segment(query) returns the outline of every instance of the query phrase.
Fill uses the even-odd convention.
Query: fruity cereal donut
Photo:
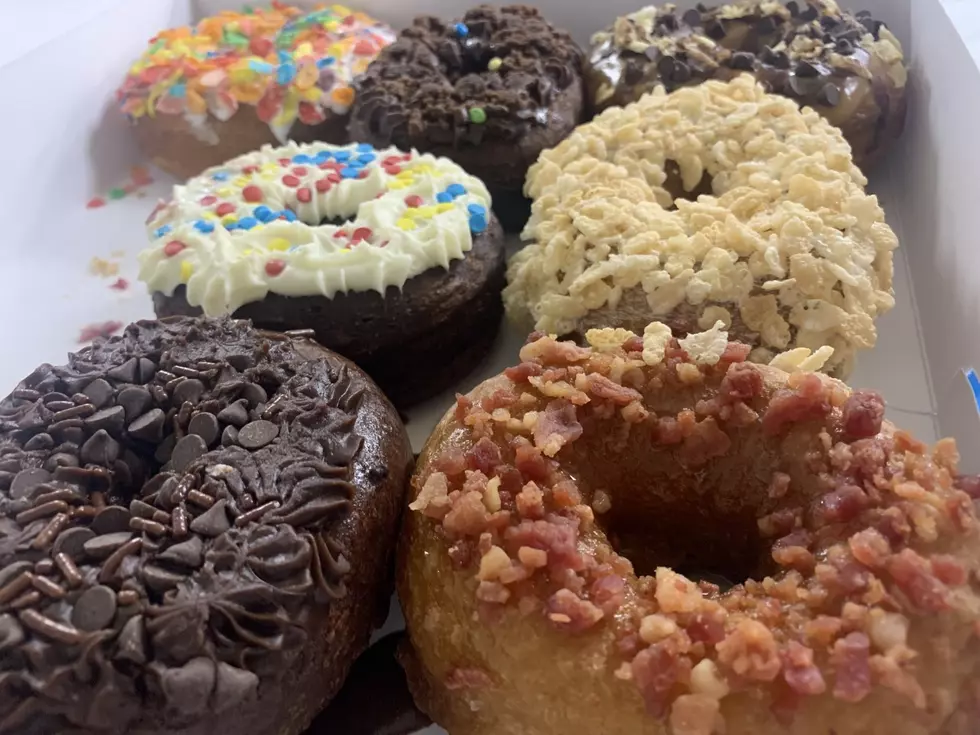
[[[137,140],[156,166],[184,179],[229,159],[273,142],[322,140],[337,144],[347,142],[346,125],[354,94],[351,84],[383,47],[395,39],[391,29],[364,14],[334,3],[307,14],[298,8],[273,1],[271,8],[240,12],[224,11],[193,26],[162,30],[131,68],[117,95],[120,108],[133,122]]]
[[[502,316],[501,292],[505,268],[502,233],[491,211],[491,199],[484,185],[447,159],[390,149],[377,151],[367,145],[289,144],[280,148],[267,147],[211,169],[174,190],[172,201],[160,204],[148,221],[151,246],[140,255],[140,278],[147,283],[158,315],[232,314],[273,330],[313,329],[319,342],[353,360],[373,377],[400,408],[438,392],[476,365],[492,345]]]
[[[663,324],[651,324],[642,337],[618,328],[588,332],[589,348],[538,336],[521,350],[521,363],[459,398],[432,435],[417,464],[399,554],[398,588],[412,644],[403,658],[418,705],[454,735],[601,733],[608,735],[774,735],[791,732],[806,735],[974,734],[980,705],[980,529],[971,496],[956,486],[956,445],[947,439],[930,449],[883,419],[883,399],[812,371],[827,355],[802,349],[783,354],[770,366],[745,362],[749,347],[729,341],[721,326],[677,341]],[[728,589],[684,574],[717,573],[736,583]]]

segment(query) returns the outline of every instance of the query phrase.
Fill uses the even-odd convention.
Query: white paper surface
[[[0,27],[0,86],[4,91],[4,176],[0,178],[0,212],[3,216],[4,289],[0,290],[0,335],[4,349],[0,369],[0,392],[4,393],[41,362],[62,362],[84,324],[108,320],[129,321],[153,316],[149,298],[137,280],[135,254],[145,246],[143,222],[157,197],[166,195],[172,182],[161,174],[143,199],[130,197],[91,211],[84,203],[126,180],[130,166],[143,163],[122,117],[115,109],[113,95],[127,68],[157,30],[221,8],[243,4],[227,0],[45,0],[11,5],[3,0],[5,21]],[[980,0],[864,0],[859,4],[887,22],[906,46],[911,68],[910,125],[898,150],[871,179],[902,245],[896,260],[896,309],[879,321],[879,346],[861,355],[852,385],[880,389],[889,403],[889,417],[927,442],[935,439],[939,429],[960,441],[966,470],[980,471],[980,421],[962,370],[980,364],[976,327],[980,311],[980,258],[976,256],[975,172],[980,171],[980,146],[975,133],[980,115]],[[541,0],[537,3],[555,24],[569,29],[581,40],[639,4],[636,0],[581,3],[565,0]],[[458,14],[474,3],[449,0],[365,0],[358,6],[398,26],[420,13]],[[504,325],[492,359],[454,389],[463,392],[513,361],[524,336]],[[121,274],[134,285],[121,294],[85,271],[92,256],[108,257],[115,251],[124,251]],[[412,411],[408,429],[417,450],[452,399],[451,392]],[[57,96],[37,80],[57,80]]]

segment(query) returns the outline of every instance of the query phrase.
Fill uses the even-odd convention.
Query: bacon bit
[[[671,417],[659,418],[653,429],[653,442],[663,445],[675,445],[681,443],[684,439],[684,434],[679,421]]]
[[[892,552],[889,542],[881,532],[873,528],[868,528],[853,535],[848,541],[851,552],[858,561],[868,567],[874,569],[883,565]]]
[[[518,558],[522,564],[531,569],[536,569],[545,567],[548,563],[548,556],[546,551],[528,546],[521,546],[518,550]]]
[[[541,375],[543,369],[539,363],[533,362],[523,362],[516,366],[507,368],[503,372],[508,379],[517,384],[528,382],[528,379],[533,376],[537,376]]]
[[[812,646],[823,648],[829,647],[833,640],[837,637],[843,626],[842,621],[838,618],[822,615],[820,615],[812,620],[807,622],[804,627],[804,632],[806,639]]]
[[[967,494],[972,500],[980,500],[980,475],[959,475],[955,481],[955,486]]]
[[[549,336],[547,336],[524,345],[520,351],[519,356],[522,362],[537,361],[543,364],[555,366],[561,366],[583,361],[589,358],[592,354],[592,349],[580,347],[571,341],[558,341]]]
[[[477,545],[470,539],[462,539],[449,546],[448,554],[455,568],[461,570],[468,568],[475,560],[477,552]]]
[[[932,570],[936,577],[943,583],[949,586],[961,586],[967,583],[968,577],[968,573],[966,567],[953,556],[942,554],[932,555],[930,561]]]
[[[465,454],[467,466],[471,469],[478,470],[488,476],[492,475],[496,467],[501,464],[501,455],[499,447],[488,437],[483,437]]]
[[[643,617],[640,623],[639,633],[640,639],[649,644],[653,644],[665,639],[675,634],[679,629],[676,622],[671,618],[665,615],[659,614],[652,614]]]
[[[563,570],[580,571],[584,568],[584,560],[577,548],[578,538],[577,522],[555,516],[547,520],[532,521],[524,520],[517,525],[506,529],[504,537],[509,549],[515,550],[525,546],[547,552],[549,567],[554,574]]]
[[[779,389],[772,398],[762,420],[763,431],[770,436],[779,434],[788,426],[792,424],[825,419],[831,413],[831,406],[828,400],[826,387],[822,380],[814,374],[804,374],[795,389]]]
[[[835,642],[831,656],[831,661],[835,668],[835,683],[833,694],[837,699],[849,702],[860,702],[871,692],[871,672],[869,662],[870,641],[863,632],[852,632]]]
[[[769,538],[786,535],[798,527],[801,520],[801,511],[798,509],[791,509],[785,508],[758,519],[757,524],[759,531],[764,537]]]
[[[456,397],[455,418],[459,423],[463,423],[473,406],[472,400],[467,396],[457,393]]]
[[[450,691],[454,691],[462,689],[481,689],[493,687],[493,682],[487,673],[481,669],[475,668],[454,668],[449,673],[444,682],[445,687]]]
[[[566,589],[561,589],[550,597],[547,603],[547,617],[559,630],[569,633],[575,634],[583,632],[597,624],[604,616],[603,611],[590,602],[579,598],[573,591]]]
[[[638,391],[620,384],[599,373],[590,373],[586,378],[589,392],[595,397],[610,401],[614,404],[623,407],[635,401],[642,401],[643,396]]]
[[[883,397],[875,391],[856,391],[847,398],[842,408],[842,430],[845,438],[850,441],[873,437],[880,432],[885,411],[885,403]]]
[[[476,598],[482,602],[494,604],[504,604],[510,599],[511,593],[509,589],[499,582],[481,581],[478,586],[476,592]]]
[[[518,401],[518,397],[513,391],[506,389],[497,389],[489,396],[483,398],[480,402],[481,407],[486,411],[491,412],[499,408],[505,408],[512,405]]]
[[[643,340],[641,336],[634,335],[625,341],[622,346],[623,352],[643,352]]]
[[[77,339],[77,343],[81,344],[90,342],[97,338],[108,338],[123,328],[123,322],[110,320],[105,322],[89,324],[82,328]]]
[[[446,451],[433,461],[433,467],[438,471],[442,472],[449,477],[460,475],[466,470],[466,458],[460,450],[455,448]]]
[[[705,695],[719,701],[730,693],[730,685],[721,673],[713,660],[705,658],[693,667],[690,677],[690,686],[693,693]]]
[[[516,497],[516,505],[519,515],[524,518],[533,519],[541,519],[544,515],[545,510],[544,505],[544,494],[534,482],[529,482],[523,487],[521,491]]]
[[[976,522],[976,517],[972,499],[964,491],[956,491],[953,496],[946,500],[946,511],[949,516],[958,530],[962,532],[967,532],[975,526]]]
[[[899,588],[908,598],[913,605],[924,612],[939,612],[949,609],[949,590],[935,574],[929,562],[910,548],[905,548],[888,560],[886,568]]]
[[[873,481],[874,477],[886,467],[887,457],[892,452],[892,441],[879,437],[860,440],[851,444],[851,473],[856,482]]]
[[[499,579],[503,571],[511,567],[511,560],[505,551],[501,548],[497,546],[493,546],[481,557],[479,568],[477,575],[477,579],[481,581],[494,581]]]
[[[120,277],[108,287],[113,290],[120,291],[124,291],[128,289],[130,284],[128,280],[124,278]]]
[[[507,498],[512,498],[520,491],[523,486],[524,482],[519,471],[511,465],[507,464],[500,464],[495,470],[495,477],[500,478],[500,489],[502,504],[507,505]]]
[[[544,457],[539,449],[528,442],[521,437],[516,443],[515,450],[515,464],[524,479],[539,482],[546,482],[550,477],[552,470],[552,463]]]
[[[683,576],[665,567],[659,567],[656,572],[656,588],[655,597],[662,611],[668,613],[691,613],[696,611],[700,608],[703,601],[703,596],[695,583]]]
[[[789,569],[796,570],[804,574],[812,572],[816,564],[816,560],[814,556],[805,546],[795,545],[774,545],[771,552],[772,559],[780,566]]]
[[[568,479],[557,482],[552,488],[552,500],[555,506],[560,509],[568,508],[572,508],[578,505],[582,502],[581,494],[577,486],[573,480]]]
[[[899,508],[893,506],[883,510],[875,523],[875,528],[885,536],[894,547],[900,547],[906,545],[910,537],[912,530],[905,513]]]
[[[826,683],[820,670],[814,663],[814,655],[813,650],[795,641],[791,640],[781,652],[783,678],[793,691],[802,695],[819,695],[826,691]]]
[[[625,600],[626,584],[622,577],[614,574],[608,574],[598,578],[592,584],[589,592],[591,600],[600,607],[606,615],[612,615],[621,607]]]
[[[443,526],[448,533],[458,536],[478,536],[488,527],[489,515],[483,501],[482,492],[473,491],[462,494],[453,504],[451,509],[443,520]]]
[[[671,731],[673,735],[711,735],[715,730],[715,726],[720,714],[720,704],[718,700],[704,695],[694,694],[686,694],[677,697],[671,708],[670,719]]]
[[[740,362],[730,366],[719,387],[719,395],[726,403],[731,404],[738,402],[745,402],[760,397],[764,391],[764,381],[761,371],[755,364]]]
[[[909,452],[916,455],[922,455],[926,454],[928,447],[923,443],[912,436],[907,432],[903,430],[897,430],[894,435],[895,446],[897,451],[902,452]]]
[[[906,645],[910,620],[898,613],[888,612],[876,607],[869,614],[870,623],[869,632],[870,639],[880,651],[887,652],[896,647]]]
[[[925,709],[927,704],[926,695],[916,678],[909,672],[901,668],[899,663],[889,656],[873,655],[869,661],[870,669],[882,686],[886,687],[908,698],[917,709]]]
[[[779,673],[781,665],[777,643],[770,629],[758,621],[746,619],[741,621],[716,647],[719,662],[731,668],[736,674],[745,678],[761,681],[772,681]]]
[[[450,512],[451,504],[448,494],[448,483],[446,475],[441,472],[434,472],[426,480],[416,499],[408,505],[411,511],[421,512],[428,517],[441,520]]]
[[[791,479],[788,474],[780,472],[775,472],[772,477],[767,492],[767,496],[771,499],[779,499],[783,497],[787,494],[790,485]]]
[[[720,358],[722,362],[737,363],[741,363],[746,361],[751,351],[751,346],[738,342],[729,342]]]
[[[549,402],[544,412],[538,414],[538,418],[533,431],[534,444],[548,457],[553,457],[565,445],[578,439],[583,434],[583,426],[577,421],[575,406],[566,400],[554,400]]]
[[[698,612],[690,618],[685,627],[686,632],[693,642],[699,642],[711,645],[716,645],[725,638],[725,620],[728,613],[718,605],[714,610]]]
[[[677,642],[672,638],[668,638],[639,652],[631,663],[632,677],[644,700],[648,712],[653,716],[659,718],[665,714],[670,693],[677,684],[688,680],[692,667],[690,659],[680,653]]]
[[[682,463],[690,467],[698,467],[717,457],[724,456],[729,450],[731,446],[731,438],[720,428],[714,418],[708,418],[696,424],[692,433],[687,436],[679,450],[679,457]]]
[[[845,484],[840,486],[834,491],[818,498],[814,504],[813,513],[815,523],[819,526],[841,523],[846,523],[855,520],[868,503],[868,498],[861,488],[851,484]]]

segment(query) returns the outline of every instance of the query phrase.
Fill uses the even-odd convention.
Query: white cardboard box
[[[86,209],[86,201],[127,180],[131,165],[143,163],[123,117],[116,111],[113,94],[128,67],[157,29],[189,21],[214,10],[244,4],[235,0],[37,0],[5,7],[0,37],[0,107],[5,128],[4,174],[0,179],[0,211],[3,221],[3,288],[0,292],[1,392],[5,392],[41,362],[62,362],[85,324],[109,320],[129,321],[153,316],[149,298],[135,278],[135,254],[146,244],[143,223],[156,198],[167,195],[173,181],[158,172],[144,199],[131,196],[99,209]],[[980,380],[972,390],[968,370],[980,364],[980,340],[974,336],[980,313],[980,259],[974,250],[976,211],[973,180],[980,170],[980,0],[862,0],[860,6],[886,21],[904,45],[910,68],[910,110],[907,130],[899,147],[872,175],[872,185],[902,243],[896,259],[896,309],[880,320],[878,349],[860,355],[852,385],[878,389],[886,396],[889,418],[927,442],[948,434],[960,441],[964,470],[980,471]],[[537,0],[549,19],[587,43],[589,35],[640,4],[639,0],[608,0],[602,3]],[[401,27],[418,13],[456,14],[473,3],[456,0],[364,0],[356,6]],[[505,326],[489,364],[456,387],[463,392],[513,361],[523,336]],[[107,281],[87,274],[89,259],[123,250],[122,273],[133,285],[124,293],[109,290]],[[411,411],[409,430],[417,450],[450,400],[449,394]]]

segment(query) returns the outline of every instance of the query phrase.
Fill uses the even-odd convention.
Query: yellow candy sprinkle
[[[235,178],[232,182],[236,186],[242,187],[245,186],[249,183],[249,178],[244,176],[240,176]]]
[[[269,181],[273,180],[277,178],[276,174],[272,172],[267,171],[260,173],[260,178],[264,180]]]
[[[431,164],[421,163],[411,167],[411,171],[418,173],[429,173],[433,171],[433,168]]]
[[[268,249],[274,251],[288,251],[292,245],[290,241],[281,237],[271,239],[267,246]]]
[[[447,212],[455,208],[454,204],[450,202],[444,202],[436,205],[436,209],[439,214]]]
[[[308,89],[302,91],[302,96],[304,100],[315,103],[319,102],[323,94],[319,87],[314,85]]]
[[[193,272],[193,267],[191,263],[185,260],[181,262],[180,273],[182,282],[188,281],[191,276]]]
[[[404,218],[400,218],[396,223],[397,226],[402,229],[408,231],[416,229],[416,223],[412,219]]]
[[[269,162],[261,164],[261,170],[267,172],[276,172],[279,167],[278,163]]]
[[[412,182],[395,180],[388,183],[388,190],[399,190],[404,189],[410,186]]]
[[[304,41],[297,46],[294,52],[294,58],[300,58],[313,54],[313,47],[311,43],[307,41]]]
[[[245,256],[251,256],[254,252],[252,248],[247,248],[242,251],[242,255]]]
[[[433,217],[437,214],[437,210],[435,206],[423,206],[415,209],[416,214],[416,218],[429,219]]]
[[[351,252],[350,248],[342,248],[337,251],[337,252],[342,253],[347,253]]]
[[[414,179],[414,175],[411,171],[403,170],[398,173],[394,177],[399,180],[409,180]]]
[[[496,71],[500,69],[502,65],[502,60],[498,57],[493,57],[488,63],[488,69],[491,71]]]
[[[222,217],[220,222],[225,225],[233,224],[237,222],[237,218],[234,214],[230,214]]]
[[[231,196],[233,192],[230,187],[222,187],[216,190],[217,195],[221,197],[227,197]]]
[[[339,104],[344,105],[350,105],[354,99],[354,92],[352,88],[345,86],[341,86],[334,89],[331,94],[333,100]]]

